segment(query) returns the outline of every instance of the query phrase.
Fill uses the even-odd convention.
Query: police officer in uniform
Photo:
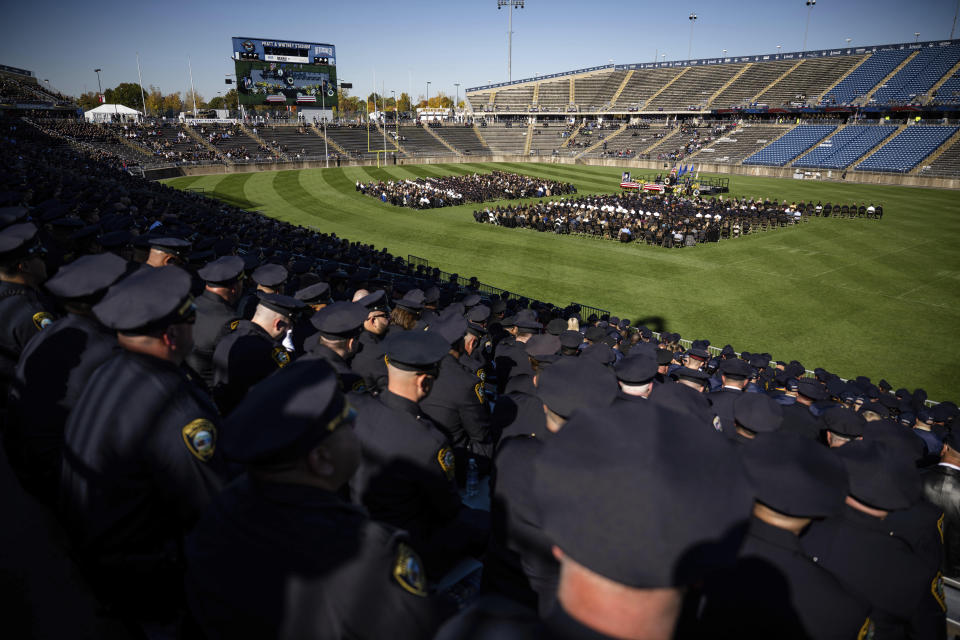
[[[305,306],[302,302],[288,296],[259,292],[259,303],[252,320],[235,320],[229,326],[230,331],[218,343],[214,352],[214,395],[223,415],[229,414],[242,398],[249,388],[278,369],[290,363],[292,356],[280,343],[291,324],[291,318]]]
[[[325,282],[317,282],[297,291],[294,296],[298,300],[302,301],[306,306],[305,312],[298,315],[295,319],[289,338],[294,356],[298,357],[305,353],[304,341],[316,333],[316,329],[311,322],[312,314],[320,311],[331,303],[330,286]]]
[[[366,308],[355,302],[338,301],[326,306],[311,317],[310,321],[317,333],[307,339],[305,345],[307,352],[303,359],[324,359],[336,372],[342,392],[365,392],[365,385],[363,377],[353,371],[350,363],[359,345],[359,337],[364,322],[368,314]]]
[[[353,370],[364,378],[366,388],[370,391],[378,392],[387,386],[387,373],[383,358],[383,341],[387,334],[390,321],[390,309],[386,293],[381,289],[361,298],[356,302],[367,309],[367,317],[363,324],[363,330],[359,337],[360,347],[352,363]]]
[[[358,411],[356,431],[361,441],[363,453],[359,471],[350,481],[351,496],[368,509],[374,519],[405,529],[411,534],[413,545],[424,559],[429,576],[440,575],[465,553],[478,555],[485,545],[488,528],[488,514],[463,507],[455,481],[455,459],[449,440],[424,413],[419,403],[428,396],[439,371],[439,363],[449,351],[449,343],[435,332],[402,331],[387,338],[385,345],[389,380],[387,389],[375,397],[350,396]]]
[[[799,536],[812,520],[835,515],[842,510],[847,492],[847,474],[841,461],[822,446],[799,435],[782,432],[758,433],[753,440],[739,450],[757,496],[747,535],[736,566],[708,578],[698,608],[698,636],[708,638],[854,638],[871,628],[868,603],[849,593],[840,581],[806,554],[800,544]],[[747,394],[775,405],[773,401],[758,394]]]
[[[59,483],[64,427],[69,415],[94,371],[118,349],[115,332],[108,330],[94,316],[92,308],[115,282],[126,275],[133,265],[111,253],[84,256],[62,267],[44,286],[56,296],[68,314],[32,338],[21,355],[10,396],[10,419],[4,433],[7,452],[23,486],[43,502],[52,505],[56,499]]]
[[[245,464],[249,471],[217,496],[187,541],[188,568],[186,581],[189,605],[207,638],[272,638],[337,639],[346,637],[369,638],[427,638],[438,624],[441,610],[427,591],[426,574],[405,533],[371,520],[364,510],[341,499],[340,491],[360,463],[360,444],[353,426],[355,413],[340,391],[336,374],[325,360],[302,358],[254,388],[226,422],[221,449],[227,458]]]
[[[619,386],[617,402],[634,402],[645,399],[649,396],[653,388],[655,378],[658,368],[655,355],[651,349],[631,349],[630,354],[619,361],[614,368]]]
[[[784,405],[784,413],[783,429],[789,431],[800,434],[811,439],[820,440],[823,427],[823,421],[813,414],[810,409],[813,403],[827,398],[826,394],[819,382],[805,379],[797,382],[797,394],[795,403]]]
[[[147,266],[154,267],[158,267],[170,265],[176,266],[183,265],[190,253],[192,247],[191,243],[180,238],[170,237],[159,237],[155,238],[151,238],[148,243],[150,248],[146,263]]]
[[[198,270],[198,274],[205,282],[205,289],[196,301],[197,315],[193,330],[194,348],[185,362],[201,377],[208,387],[212,387],[214,380],[213,357],[217,341],[229,330],[230,323],[241,318],[235,306],[239,299],[245,277],[243,260],[236,256],[225,256],[213,261]]]
[[[707,397],[720,420],[724,432],[729,434],[734,432],[734,425],[733,406],[735,401],[742,393],[752,373],[752,369],[748,363],[738,358],[724,359],[719,367],[722,386],[719,390],[709,393]]]
[[[783,419],[781,406],[765,394],[753,393],[741,393],[735,397],[733,405],[733,429],[723,429],[725,435],[738,445],[749,442],[756,438],[757,434],[780,431]]]
[[[272,263],[258,266],[252,273],[251,280],[256,286],[255,290],[242,298],[238,306],[240,316],[247,319],[252,319],[260,300],[257,293],[282,294],[284,285],[289,275],[287,269],[281,265]]]
[[[150,626],[171,624],[182,603],[182,561],[179,542],[221,486],[221,478],[215,469],[220,416],[210,398],[187,379],[180,365],[192,347],[192,323],[195,316],[190,275],[175,265],[141,270],[114,286],[93,310],[102,325],[116,331],[121,350],[95,370],[66,423],[59,511],[88,579],[117,614]]]
[[[47,278],[46,266],[42,258],[42,248],[37,241],[37,227],[31,223],[21,223],[8,226],[0,234],[0,316],[3,320],[0,330],[0,412],[5,407],[10,384],[13,378],[16,365],[27,342],[55,319],[50,310],[52,306],[41,297],[38,290]]]

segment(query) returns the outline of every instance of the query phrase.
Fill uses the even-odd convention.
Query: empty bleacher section
[[[355,158],[369,159],[374,157],[375,153],[367,149],[382,150],[385,146],[388,152],[393,151],[395,146],[392,140],[388,140],[385,145],[382,136],[378,136],[375,132],[371,132],[368,139],[368,131],[366,127],[354,126],[339,127],[335,126],[328,126],[326,132],[328,137],[333,140]]]
[[[844,105],[851,104],[858,98],[868,94],[874,87],[888,75],[912,53],[908,50],[883,50],[872,53],[868,59],[838,84],[824,96],[824,103],[829,104]]]
[[[533,100],[534,84],[527,84],[517,87],[513,87],[500,89],[496,91],[494,107],[496,111],[510,111],[515,112],[520,111],[527,112]]]
[[[744,160],[743,164],[783,166],[834,131],[837,127],[830,125],[799,125],[777,140]]]
[[[489,104],[491,92],[486,92],[467,94],[467,101],[473,111],[478,112],[486,110],[492,110]]]
[[[711,103],[714,108],[728,108],[752,103],[754,97],[761,93],[764,89],[794,66],[797,62],[792,61],[774,61],[766,63],[756,63],[749,65],[742,75],[716,96]]]
[[[741,70],[743,64],[727,64],[707,67],[688,67],[687,72],[650,101],[645,108],[649,111],[656,110],[673,111],[699,109],[705,107],[710,97],[715,93],[737,73]]]
[[[679,74],[684,69],[676,68],[659,68],[661,69],[637,70],[622,91],[613,106],[615,110],[643,109],[650,97],[656,93]],[[619,89],[619,83],[613,90]]]
[[[931,104],[937,105],[954,104],[960,104],[960,70],[950,76],[936,91]]]
[[[733,165],[738,164],[787,132],[791,127],[780,125],[765,125],[748,124],[738,127],[725,135],[720,137],[712,144],[695,154],[698,161]]]
[[[456,154],[441,143],[428,132],[419,126],[400,126],[399,131],[401,145],[408,156],[451,156]],[[392,143],[391,139],[396,133],[396,129],[388,126],[386,131],[388,147]],[[382,147],[382,133],[380,143]]]
[[[908,127],[855,167],[859,171],[898,172],[907,172],[914,168],[925,158],[930,155],[942,144],[958,131],[958,126],[928,126],[919,125]]]
[[[924,176],[950,178],[960,177],[960,139],[956,139],[952,144],[948,142],[946,146],[937,158],[925,161],[923,166],[920,170],[920,175]]]
[[[863,56],[843,56],[817,59],[805,59],[794,69],[772,87],[765,91],[757,98],[757,102],[767,104],[772,107],[794,104],[809,104],[816,103],[823,91],[859,62]]]
[[[569,105],[570,81],[567,77],[555,80],[543,82],[540,85],[537,101],[537,105],[540,111],[565,111]]]
[[[607,71],[574,78],[574,101],[581,111],[596,111],[608,104],[620,86],[627,75],[627,71]]]
[[[954,44],[949,46],[931,47],[923,49],[872,95],[871,102],[882,104],[904,104],[913,102],[924,95],[952,68],[960,61],[960,45]]]
[[[525,146],[527,127],[523,124],[516,124],[513,126],[507,126],[507,124],[491,124],[482,129],[482,135],[492,152],[506,154],[522,154]]]
[[[549,123],[538,123],[533,129],[533,134],[530,141],[530,149],[532,154],[539,155],[550,155],[553,151],[557,149],[566,141],[562,134],[568,131],[568,128],[557,122]]]
[[[814,148],[803,157],[796,161],[793,166],[802,167],[837,169],[845,168],[868,152],[872,148],[896,131],[897,127],[892,125],[852,125],[844,128]]]
[[[449,144],[464,154],[471,155],[481,154],[487,151],[482,142],[477,136],[472,126],[445,125],[434,130],[434,131]]]

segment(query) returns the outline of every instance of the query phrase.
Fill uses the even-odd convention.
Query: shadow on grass
[[[247,210],[254,210],[264,205],[252,201],[244,197],[234,194],[233,194],[214,191],[203,194],[208,197],[219,200],[233,206]]]

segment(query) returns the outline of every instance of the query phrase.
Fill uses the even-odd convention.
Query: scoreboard
[[[239,98],[242,105],[292,105],[324,107],[328,109],[337,104],[336,56],[334,45],[256,38],[233,37],[232,43]]]

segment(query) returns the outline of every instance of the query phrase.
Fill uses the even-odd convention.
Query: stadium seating
[[[876,152],[854,168],[859,171],[898,172],[906,172],[912,169],[933,152],[960,128],[956,126],[930,126],[919,125],[909,127],[889,141]]]
[[[627,71],[607,71],[576,78],[574,86],[574,101],[581,111],[586,110],[598,110],[609,103],[626,76]]]
[[[863,56],[842,56],[816,59],[806,59],[783,79],[758,97],[757,101],[772,106],[781,106],[793,103],[804,104],[816,103],[823,91],[861,60]]]
[[[472,126],[445,125],[434,130],[436,133],[449,144],[462,153],[469,155],[484,154],[487,150],[481,141],[477,136]]]
[[[885,84],[877,90],[870,101],[882,104],[893,104],[910,102],[927,93],[960,59],[960,45],[924,48]]]
[[[960,141],[956,141],[942,152],[940,156],[927,166],[923,167],[920,172],[921,176],[952,178],[956,178],[960,177]]]
[[[960,104],[960,70],[945,81],[937,90],[932,104]]]
[[[746,164],[783,166],[824,138],[835,130],[836,126],[826,125],[799,125],[773,143],[755,153],[742,162]]]
[[[418,126],[400,126],[399,131],[401,138],[401,146],[408,156],[431,156],[456,155],[446,147],[427,131]],[[388,126],[386,131],[388,149],[392,143],[391,137],[396,131],[394,127]],[[382,147],[382,135],[378,131],[380,141]]]
[[[776,125],[766,125],[746,124],[735,129],[704,148],[694,155],[698,161],[722,164],[739,164],[745,158],[755,153],[761,148],[779,137],[789,130],[790,126]]]
[[[721,92],[710,104],[715,108],[727,108],[747,104],[775,80],[788,71],[797,62],[792,61],[776,61],[751,64],[742,75]]]
[[[371,132],[368,140],[368,132],[366,127],[327,127],[326,135],[353,156],[363,158],[372,158],[376,155],[367,149],[379,149],[383,147],[382,139],[378,142],[376,132]],[[388,145],[388,150],[393,146]]]
[[[538,95],[537,104],[542,111],[565,111],[570,104],[569,97],[570,78],[561,78],[561,79],[544,82],[540,84]]]
[[[526,84],[518,87],[512,87],[497,90],[495,97],[495,109],[498,111],[518,111],[527,112],[533,101],[534,84]]]
[[[824,96],[824,103],[843,105],[852,104],[855,99],[867,94],[910,55],[911,51],[907,50],[885,50],[875,52],[861,65],[839,83]]]
[[[635,108],[642,109],[649,98],[668,83],[683,70],[679,68],[661,68],[659,69],[651,69],[637,70],[630,79],[618,98],[613,104],[617,110]],[[611,100],[615,91],[619,88],[619,83],[604,101],[607,102]]]
[[[692,107],[704,107],[711,96],[715,93],[739,71],[745,65],[739,64],[726,64],[717,66],[697,67],[688,67],[684,74],[649,102],[645,108],[649,111],[658,110],[686,110]]]
[[[895,131],[897,127],[892,125],[851,125],[839,131],[833,136],[819,145],[802,158],[794,162],[793,166],[802,167],[838,169],[844,168],[861,157],[871,149]]]
[[[481,130],[481,134],[493,153],[512,154],[522,154],[525,146],[525,138],[527,127],[523,124],[518,123],[511,127],[507,127],[503,124],[491,124]]]

